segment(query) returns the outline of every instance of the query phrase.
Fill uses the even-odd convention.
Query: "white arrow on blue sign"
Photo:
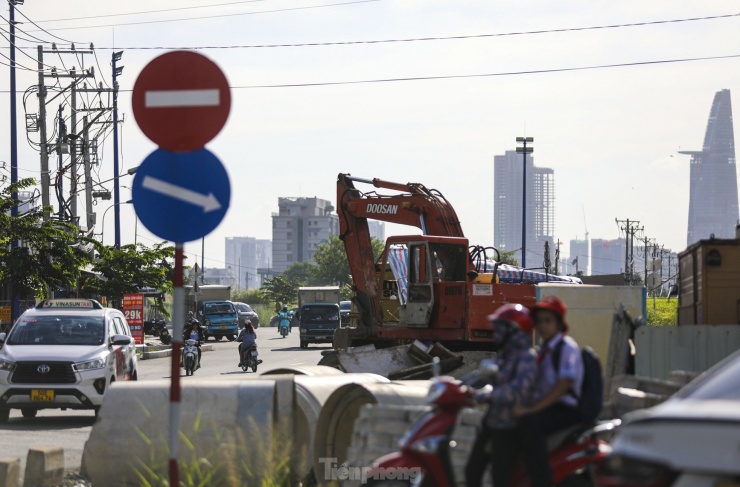
[[[177,153],[159,149],[148,156],[137,170],[132,189],[132,198],[136,213],[142,224],[153,234],[163,239],[178,243],[182,243],[200,239],[215,229],[223,219],[229,206],[231,193],[229,179],[225,168],[216,156],[206,149],[191,152]]]

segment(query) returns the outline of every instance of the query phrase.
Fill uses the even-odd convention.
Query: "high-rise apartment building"
[[[378,221],[374,220],[368,220],[368,225],[370,236],[375,238],[385,243],[385,222]]]
[[[226,269],[231,269],[231,273],[235,278],[237,289],[243,290],[256,289],[261,287],[261,278],[257,269],[270,268],[272,256],[272,243],[270,240],[258,239],[251,237],[227,237],[225,240],[225,251]]]
[[[313,262],[313,253],[320,244],[325,242],[332,236],[338,236],[339,226],[338,216],[333,213],[334,208],[329,201],[314,197],[312,198],[298,197],[300,198],[278,198],[279,212],[272,215],[273,225],[272,236],[272,270],[277,273],[282,272],[295,262]]]
[[[572,267],[572,272],[574,273],[578,272],[584,275],[589,275],[589,267],[590,259],[589,244],[588,240],[583,240],[575,239],[570,241],[569,271]]]
[[[739,218],[737,180],[730,90],[724,89],[715,94],[708,121],[703,147],[701,151],[683,151],[679,153],[691,155],[690,176],[690,194],[687,243],[690,245],[700,240],[709,238],[713,234],[718,238],[735,238],[735,229]]]
[[[625,239],[603,240],[605,239],[591,239],[591,276],[603,275],[624,274],[625,262]]]
[[[521,249],[522,245],[523,173],[523,156],[513,151],[506,151],[504,155],[494,156],[494,246],[503,251],[517,250],[517,259],[522,263]],[[554,239],[554,173],[552,169],[534,166],[533,157],[528,155],[526,159],[527,168],[526,235],[526,267],[531,268],[543,267],[544,251],[545,242],[549,241],[552,250]]]

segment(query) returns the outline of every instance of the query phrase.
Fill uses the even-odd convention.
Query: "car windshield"
[[[685,399],[712,400],[729,400],[740,401],[740,351],[721,365],[712,373],[695,385],[679,393],[678,396]]]
[[[342,301],[340,304],[340,310],[351,310],[351,301]]]
[[[237,304],[236,307],[239,312],[242,312],[247,313],[252,312],[252,308],[248,305],[244,304]]]
[[[217,314],[234,314],[234,308],[232,304],[224,302],[225,303],[209,303],[205,305],[205,313],[210,315]]]
[[[309,323],[326,322],[339,321],[339,315],[335,306],[307,306],[302,308],[301,313],[301,321],[304,323]]]
[[[6,343],[12,345],[103,345],[105,337],[104,317],[78,316],[33,316],[20,319],[12,329]]]

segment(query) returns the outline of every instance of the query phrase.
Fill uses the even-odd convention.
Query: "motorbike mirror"
[[[432,363],[432,367],[433,377],[438,378],[441,374],[441,368],[440,361],[439,357],[434,357]]]
[[[487,359],[480,362],[480,371],[481,375],[488,377],[493,377],[497,375],[499,371],[499,367],[495,360]]]

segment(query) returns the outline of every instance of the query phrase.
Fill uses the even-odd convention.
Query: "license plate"
[[[229,327],[225,326],[220,326],[221,331],[222,330],[225,330]]]
[[[35,402],[53,402],[55,398],[55,390],[31,390],[30,399]]]

